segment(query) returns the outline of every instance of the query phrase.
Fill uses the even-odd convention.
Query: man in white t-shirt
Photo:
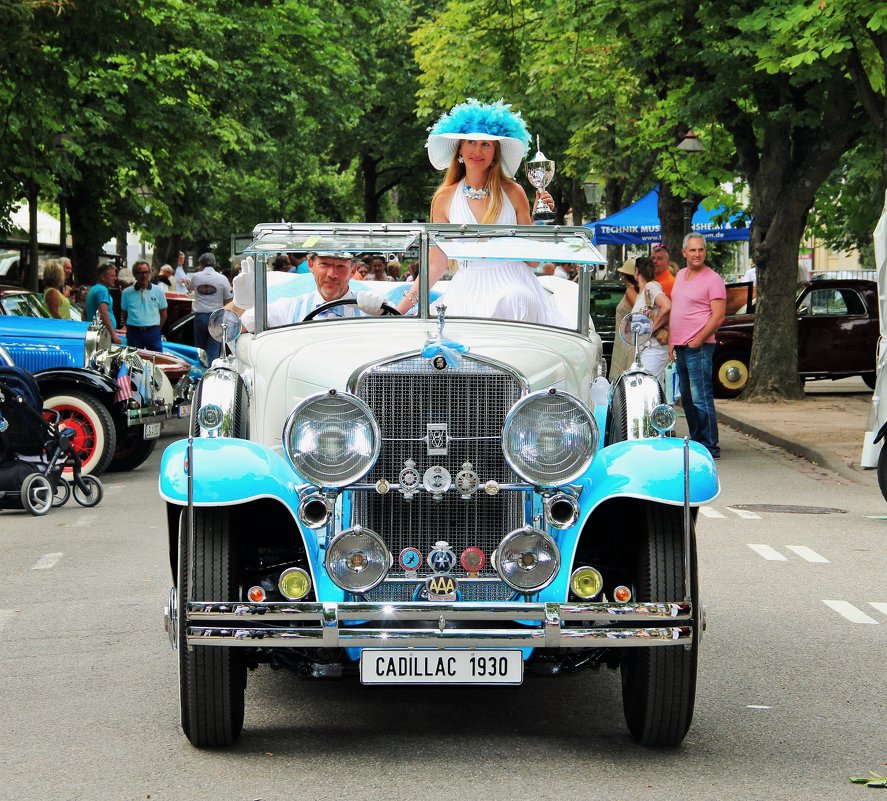
[[[308,258],[309,269],[315,277],[316,292],[289,298],[283,298],[269,304],[267,311],[267,324],[269,328],[300,322],[315,309],[334,300],[356,300],[356,304],[338,305],[318,315],[315,319],[352,318],[366,315],[377,316],[382,313],[383,298],[369,291],[359,292],[356,296],[350,291],[349,282],[355,272],[356,263],[352,254],[344,251],[309,253]],[[243,324],[247,331],[255,331],[253,269],[252,258],[243,261],[241,273],[234,279],[234,307],[241,315]]]
[[[191,275],[190,283],[194,296],[194,337],[196,346],[205,350],[210,363],[220,355],[221,344],[210,336],[208,330],[208,321],[212,312],[222,308],[232,297],[232,290],[227,278],[216,271],[216,261],[212,253],[205,253],[199,257],[200,270]]]

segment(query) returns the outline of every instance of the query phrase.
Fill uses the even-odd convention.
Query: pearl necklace
[[[485,187],[481,189],[474,189],[470,186],[466,184],[464,185],[463,192],[466,198],[473,200],[485,200],[490,194],[489,188]]]

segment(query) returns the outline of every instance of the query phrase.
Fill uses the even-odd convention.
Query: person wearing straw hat
[[[626,370],[632,365],[634,357],[634,348],[623,340],[619,333],[620,328],[623,318],[631,312],[638,295],[638,285],[636,277],[636,262],[635,258],[628,258],[616,271],[617,277],[621,279],[625,286],[625,293],[615,310],[614,339],[609,370],[609,379],[612,383]]]
[[[513,178],[529,147],[530,135],[522,118],[501,100],[489,105],[470,98],[442,116],[430,130],[427,146],[429,159],[434,167],[446,171],[443,181],[432,198],[431,220],[437,223],[532,225],[528,199],[522,188]],[[517,320],[561,326],[567,326],[529,265],[521,261],[474,260],[461,262],[443,297],[448,315]],[[440,250],[433,248],[429,265],[429,279],[432,287],[447,268],[446,258]],[[419,300],[416,286],[406,292],[398,310],[405,313]],[[551,205],[551,195],[542,191],[541,197]]]

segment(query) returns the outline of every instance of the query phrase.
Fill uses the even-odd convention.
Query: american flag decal
[[[127,364],[124,361],[121,365],[116,381],[118,388],[114,396],[114,401],[127,401],[133,398],[132,388],[129,371]]]

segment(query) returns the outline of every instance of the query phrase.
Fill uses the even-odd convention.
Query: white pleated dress
[[[537,279],[529,265],[522,261],[503,261],[471,260],[459,262],[459,267],[451,281],[438,283],[438,287],[446,290],[441,300],[446,306],[446,316],[512,320],[539,323],[562,327],[569,326],[554,306],[552,298]],[[464,180],[457,186],[449,211],[449,222],[454,223],[478,224],[464,194]],[[508,197],[504,194],[502,207],[496,224],[517,225],[516,212]]]

